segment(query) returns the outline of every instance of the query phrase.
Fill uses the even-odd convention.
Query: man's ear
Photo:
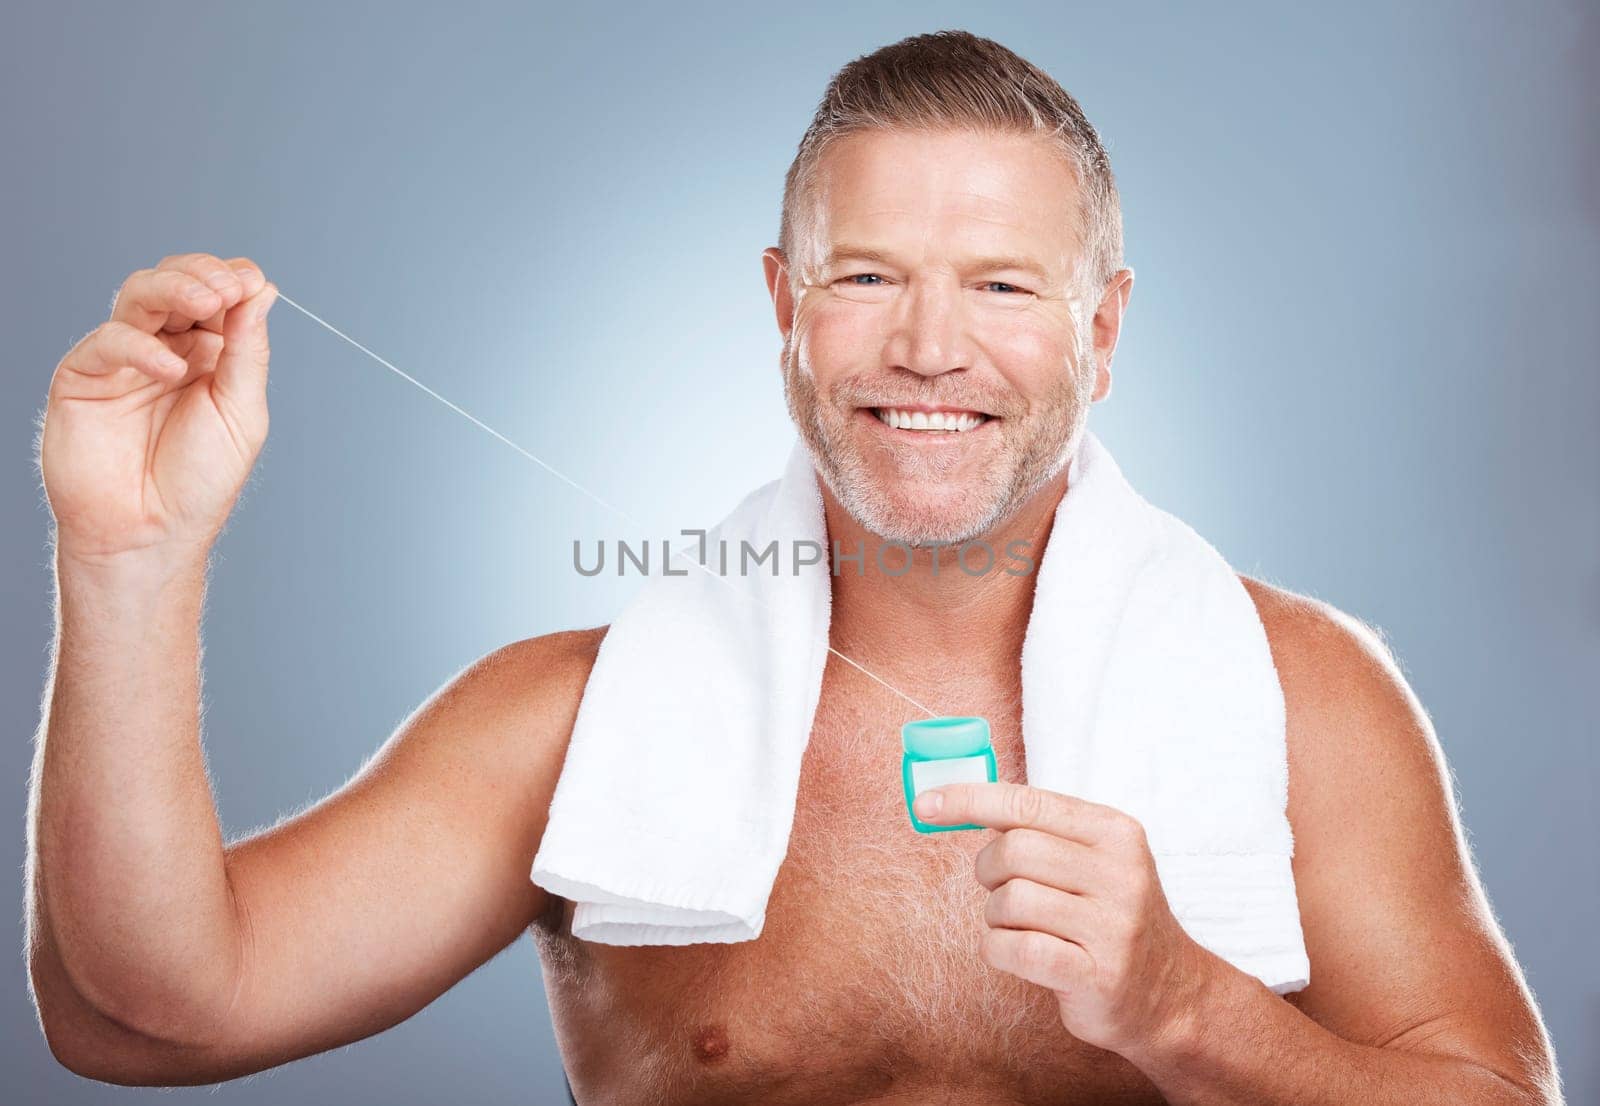
[[[787,342],[793,324],[794,310],[793,296],[790,288],[787,259],[781,250],[776,247],[770,247],[761,254],[766,282],[773,302],[778,326],[783,340]]]
[[[1129,267],[1116,272],[1108,283],[1092,321],[1093,341],[1096,366],[1096,380],[1091,402],[1099,402],[1111,392],[1111,363],[1120,334],[1123,318],[1131,293],[1134,281],[1134,271]]]

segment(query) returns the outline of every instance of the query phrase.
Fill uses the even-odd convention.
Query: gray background
[[[751,485],[779,473],[789,438],[758,251],[775,240],[782,174],[828,76],[848,59],[908,34],[955,25],[993,36],[1048,69],[1079,98],[1107,141],[1122,191],[1135,290],[1110,397],[1091,417],[1137,488],[1208,536],[1239,569],[1329,601],[1383,628],[1447,749],[1485,883],[1552,1028],[1572,1102],[1600,1102],[1595,676],[1600,673],[1600,405],[1596,169],[1596,14],[1570,4],[1339,5],[1324,15],[1239,5],[1208,13],[1154,7],[1015,3],[983,15],[946,5],[774,9],[366,6],[55,3],[8,9],[0,45],[4,363],[0,371],[0,704],[3,720],[0,858],[13,873],[0,938],[20,950],[25,785],[51,628],[43,499],[31,464],[32,423],[59,355],[102,318],[124,275],[179,250],[251,255],[287,293],[637,517],[631,529],[283,304],[273,312],[272,437],[219,549],[207,617],[207,748],[228,835],[260,827],[338,787],[421,699],[473,658],[518,637],[606,621],[638,581],[582,580],[569,567],[573,537],[658,537],[719,518]],[[562,1082],[533,946],[523,939],[414,1019],[378,1037],[204,1094],[229,1102],[558,1101]],[[93,1085],[55,1066],[34,1023],[21,956],[4,959],[3,1079],[9,1101],[119,1102],[161,1093]]]

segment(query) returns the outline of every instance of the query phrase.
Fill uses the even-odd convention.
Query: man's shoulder
[[[1308,860],[1351,819],[1376,817],[1403,795],[1431,809],[1436,818],[1448,819],[1452,805],[1448,767],[1430,719],[1380,630],[1330,604],[1240,575],[1241,580],[1255,602],[1265,628],[1285,701],[1289,794],[1288,813],[1297,844],[1297,860]]]
[[[1239,579],[1253,601],[1264,628],[1283,690],[1292,730],[1297,721],[1303,737],[1311,727],[1319,728],[1357,707],[1416,707],[1398,660],[1381,629],[1326,602],[1239,573]]]
[[[465,778],[487,781],[494,793],[515,797],[506,805],[505,835],[522,849],[532,851],[518,860],[518,870],[526,871],[544,834],[550,803],[565,761],[579,705],[608,625],[553,633],[517,640],[488,652],[456,674],[418,712],[436,717],[426,732],[438,734],[439,757],[458,768]],[[549,921],[553,909],[559,921],[560,899],[539,889],[534,915]]]
[[[554,666],[563,674],[570,675],[572,670],[580,670],[585,678],[609,629],[608,624],[595,627],[563,630],[521,639],[505,645],[485,656],[485,660],[496,659],[496,663],[514,666],[533,664]]]
[[[607,626],[546,634],[513,641],[485,653],[455,673],[417,711],[437,722],[432,728],[453,736],[448,739],[464,752],[479,736],[505,755],[504,741],[516,742],[539,765],[552,760],[557,767],[564,756],[579,703]]]
[[[603,626],[562,631],[516,640],[483,655],[463,675],[477,685],[479,692],[509,710],[542,719],[571,718],[576,709],[609,626]]]

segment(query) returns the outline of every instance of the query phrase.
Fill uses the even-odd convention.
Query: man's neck
[[[927,686],[947,672],[981,680],[1017,677],[1036,581],[1057,506],[1068,486],[1065,468],[1010,517],[975,539],[962,562],[961,547],[913,549],[908,566],[905,546],[889,544],[860,525],[836,500],[824,482],[819,480],[830,543],[840,554],[832,581],[831,637],[833,646],[888,680],[894,673]],[[992,551],[992,564],[982,571]]]

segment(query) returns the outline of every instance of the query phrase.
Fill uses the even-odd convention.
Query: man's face
[[[924,133],[879,130],[858,133],[833,142],[821,159],[809,208],[798,212],[793,259],[769,249],[766,266],[781,325],[790,318],[781,356],[788,406],[825,481],[843,507],[868,530],[884,538],[917,545],[974,540],[1005,520],[1066,464],[1092,401],[1109,387],[1109,377],[1097,368],[1089,321],[1097,305],[1076,300],[1077,188],[1064,157],[1042,137],[956,131]]]

